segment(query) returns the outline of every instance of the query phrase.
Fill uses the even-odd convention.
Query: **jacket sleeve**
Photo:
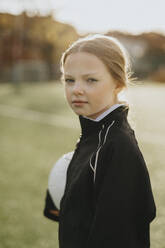
[[[53,202],[51,198],[51,196],[48,189],[47,189],[46,193],[45,204],[44,210],[43,212],[44,216],[54,221],[59,222],[59,211]]]
[[[95,208],[93,220],[87,242],[87,248],[120,248],[124,247],[131,248],[146,248],[150,247],[149,234],[149,224],[154,219],[156,211],[151,188],[149,176],[143,157],[138,147],[138,146],[132,144],[126,140],[125,140],[112,147],[112,152],[106,152],[104,163],[106,163],[106,169],[104,178],[95,197]],[[96,187],[98,187],[97,182],[97,171],[96,174]],[[101,163],[98,165],[98,169]]]

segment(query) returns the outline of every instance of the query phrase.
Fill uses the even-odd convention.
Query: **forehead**
[[[74,53],[67,56],[64,66],[64,73],[68,75],[75,74],[75,73],[88,74],[99,74],[100,72],[105,73],[103,72],[108,72],[106,67],[102,61],[101,59],[94,55],[86,52],[77,52],[79,53]]]

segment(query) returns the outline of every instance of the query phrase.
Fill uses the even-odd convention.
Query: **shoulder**
[[[113,160],[115,164],[119,164],[120,168],[126,168],[126,167],[131,169],[140,169],[146,170],[146,164],[144,158],[144,157],[140,148],[133,129],[129,128],[122,128],[114,127],[112,131],[109,134],[107,140],[106,148],[106,152],[108,159],[108,160],[112,161]]]
[[[130,126],[120,127],[114,125],[110,131],[107,137],[107,145],[111,144],[117,148],[130,149],[131,147],[131,149],[135,148],[139,148],[137,140],[135,136],[135,132],[134,131]]]

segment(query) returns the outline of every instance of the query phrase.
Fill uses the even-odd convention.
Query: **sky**
[[[147,31],[156,31],[165,33],[165,0],[0,0],[0,12],[4,12],[6,11],[10,13],[17,14],[21,12],[24,9],[35,12],[37,10],[44,14],[48,13],[51,10],[54,14],[55,18],[59,21],[73,25],[77,30],[80,34],[92,32],[98,33],[101,32],[106,32],[110,30],[117,30],[130,32],[137,33]]]

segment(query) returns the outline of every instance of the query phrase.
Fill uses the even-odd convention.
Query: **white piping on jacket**
[[[99,142],[96,150],[97,150],[96,154],[94,167],[93,167],[91,162],[94,152],[92,155],[90,159],[90,166],[94,173],[94,183],[95,181],[96,175],[96,171],[98,159],[99,153],[101,149],[104,145],[106,141],[109,130],[112,126],[114,124],[115,120],[112,121],[112,122],[108,127],[106,131],[106,132],[102,146],[101,144],[100,146],[101,142],[101,133],[104,128],[104,124],[103,123],[102,128],[99,133]]]

